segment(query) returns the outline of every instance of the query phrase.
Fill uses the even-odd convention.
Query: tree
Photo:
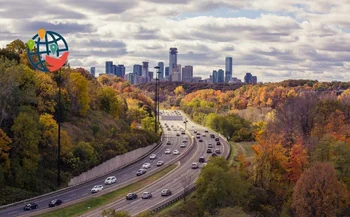
[[[146,130],[154,131],[155,120],[154,117],[146,117],[142,119],[141,122],[141,127]]]
[[[292,206],[295,211],[296,217],[334,217],[344,208],[348,205],[348,195],[346,187],[340,182],[337,179],[334,168],[328,163],[316,162],[311,168],[306,170],[302,175],[298,181],[294,189],[293,196],[293,201]]]
[[[70,72],[69,79],[69,86],[68,84],[71,101],[73,112],[80,115],[85,116],[89,108],[90,99],[88,91],[88,80],[83,76],[79,73],[75,72],[71,73]]]
[[[104,210],[103,209],[102,216],[105,217],[131,217],[129,213],[125,211],[115,211],[117,210],[110,208],[112,209]]]
[[[184,90],[183,86],[179,86],[175,88],[174,93],[177,95],[184,95],[185,94],[185,90]]]
[[[9,157],[10,145],[9,145],[12,141],[1,128],[0,130],[0,184],[3,184],[4,176],[4,174],[6,171],[7,173],[10,168],[10,161]]]
[[[250,215],[246,214],[242,209],[242,208],[235,206],[237,207],[229,207],[223,208],[218,210],[218,213],[214,216],[219,217],[250,217]]]
[[[17,39],[11,42],[11,43],[6,45],[6,49],[11,52],[18,54],[19,54],[26,50],[26,46],[24,42],[19,39]]]

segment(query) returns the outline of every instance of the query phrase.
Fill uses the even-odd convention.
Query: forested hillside
[[[57,158],[57,144],[58,86],[59,78],[58,73],[44,73],[33,70],[28,63],[25,51],[27,46],[22,42],[17,40],[0,50],[0,184],[2,192],[0,198],[0,205],[12,202],[57,189],[57,180],[56,170]],[[63,186],[65,186],[71,177],[79,174],[115,156],[137,148],[146,146],[157,141],[158,137],[151,128],[147,129],[147,126],[152,126],[153,118],[152,109],[153,101],[139,90],[128,83],[116,77],[101,76],[97,79],[93,78],[88,72],[80,68],[76,69],[66,66],[61,71],[61,83],[62,93],[61,97],[62,113],[61,144],[62,160],[61,165]]]

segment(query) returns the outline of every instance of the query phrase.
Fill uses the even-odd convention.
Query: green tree
[[[125,211],[117,211],[114,209],[109,209],[107,210],[103,210],[102,215],[104,217],[131,217],[129,213]]]
[[[10,144],[12,141],[1,128],[0,131],[0,184],[3,184],[4,178],[4,173],[7,173],[10,168],[10,161],[9,157],[10,147],[11,149]]]
[[[122,97],[118,97],[116,91],[109,87],[106,87],[102,88],[99,95],[100,103],[100,109],[110,114],[116,119],[120,118],[125,116],[126,110],[125,111],[126,104],[123,99],[120,98]]]
[[[79,160],[78,164],[75,165],[76,169],[81,172],[85,171],[89,169],[98,162],[96,156],[95,149],[87,142],[80,141],[73,149],[73,156]]]
[[[154,131],[155,121],[154,117],[146,117],[142,119],[141,122],[141,126],[142,128],[147,130]]]
[[[6,45],[6,49],[11,52],[18,54],[19,54],[26,50],[26,46],[24,42],[19,39],[17,39],[11,42],[11,43]]]
[[[75,72],[71,72],[69,76],[69,84],[68,88],[70,95],[70,96],[73,112],[80,115],[85,116],[89,108],[90,99],[88,89],[88,80],[83,76],[79,73]]]

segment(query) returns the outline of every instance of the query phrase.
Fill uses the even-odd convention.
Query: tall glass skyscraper
[[[121,64],[117,66],[117,72],[116,73],[118,74],[115,74],[119,77],[124,78],[125,74],[125,66]]]
[[[142,77],[146,79],[146,83],[147,82],[149,81],[148,77],[149,78],[148,70],[149,64],[149,62],[143,62],[142,69]]]
[[[94,78],[95,76],[95,67],[91,67],[90,69],[90,73]]]
[[[225,82],[224,71],[221,69],[219,69],[218,72],[218,83],[224,83]]]
[[[133,74],[134,72],[136,76],[142,76],[142,65],[136,64],[134,65],[133,66]]]
[[[169,77],[169,67],[165,67],[165,77]]]
[[[225,62],[225,82],[228,83],[229,83],[230,79],[231,81],[232,75],[232,57],[226,57]]]
[[[169,76],[171,77],[172,74],[175,68],[176,69],[177,67],[177,52],[178,54],[177,48],[170,48],[169,57]]]
[[[158,62],[159,72],[158,76],[160,77],[157,77],[161,80],[163,80],[164,74],[164,63],[162,62]]]
[[[113,74],[113,61],[106,61],[106,74]]]
[[[218,83],[218,73],[215,69],[212,74],[213,83]]]

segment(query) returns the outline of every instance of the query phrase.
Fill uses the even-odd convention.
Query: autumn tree
[[[179,87],[175,88],[174,93],[177,95],[184,95],[185,94],[185,90],[184,90],[183,86],[177,86]]]
[[[72,107],[73,112],[80,115],[85,116],[89,108],[90,99],[88,91],[88,80],[81,75],[80,73],[74,72],[69,74],[69,81],[68,90],[69,90]]]
[[[10,161],[9,156],[10,148],[10,144],[12,141],[1,128],[0,130],[0,183],[3,183],[4,177],[4,173],[8,171],[10,168]]]
[[[324,163],[318,162],[314,163],[312,167],[304,172],[298,181],[295,187],[293,194],[293,201],[292,206],[295,211],[295,215],[298,217],[334,217],[344,208],[348,205],[348,195],[346,187],[342,183],[338,181],[336,176],[335,171],[329,163]]]

